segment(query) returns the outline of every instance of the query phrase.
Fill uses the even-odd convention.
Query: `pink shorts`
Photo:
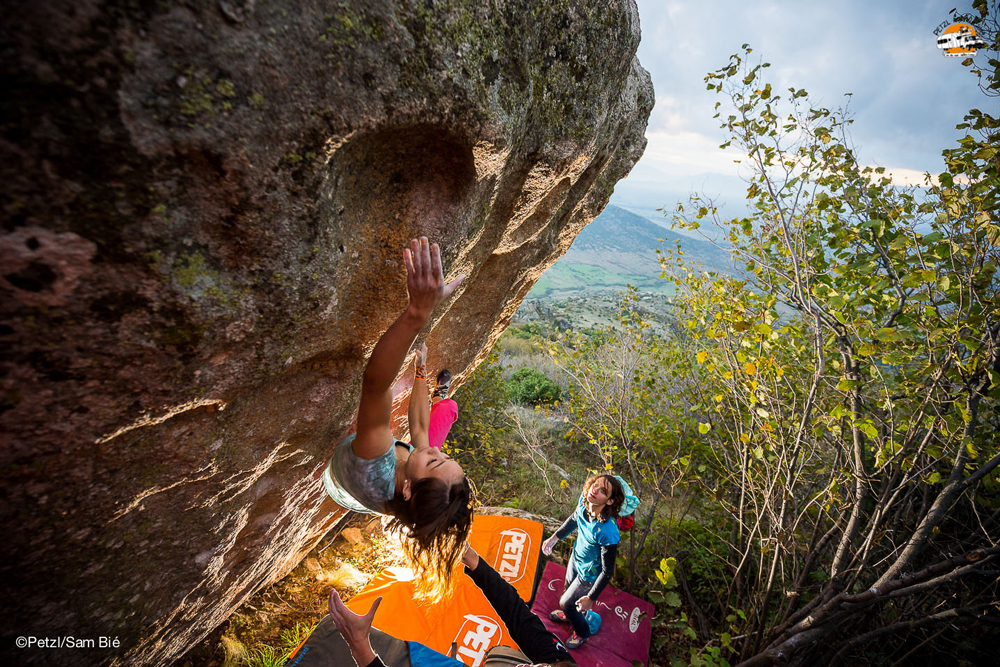
[[[451,399],[442,399],[432,405],[430,415],[428,431],[429,446],[433,448],[441,449],[444,442],[452,426],[457,419],[458,411],[457,403]]]

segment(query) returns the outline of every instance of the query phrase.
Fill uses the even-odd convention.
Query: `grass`
[[[224,653],[223,667],[237,667],[245,663],[249,657],[249,653],[245,645],[230,636],[223,635],[220,640],[221,646]]]
[[[289,656],[289,652],[285,652],[268,645],[264,645],[251,652],[246,663],[247,667],[282,667]]]
[[[280,646],[276,647],[265,644],[260,645],[250,650],[240,644],[243,652],[237,652],[237,656],[233,662],[226,665],[226,667],[282,667],[296,648],[307,638],[315,626],[297,623],[292,627],[281,632],[280,639]],[[234,640],[229,641],[234,645],[239,644]]]
[[[356,515],[337,529],[353,526],[359,528],[365,539],[355,547],[339,534],[322,540],[292,572],[279,582],[253,596],[231,616],[224,625],[176,663],[175,667],[279,667],[285,663],[289,655],[311,632],[327,612],[328,598],[331,586],[330,577],[343,563],[349,563],[365,574],[373,575],[388,565],[400,564],[395,551],[386,548],[379,519]],[[352,597],[358,590],[333,583],[345,599]],[[309,569],[307,562],[314,568],[318,564],[319,570]]]
[[[608,267],[579,263],[561,263],[557,262],[544,273],[529,292],[528,299],[551,299],[586,293],[603,292],[616,293],[624,289],[626,284],[632,284],[652,292],[668,292],[673,288],[668,282],[659,278],[658,272],[647,275],[628,271],[620,271]]]
[[[297,648],[311,633],[316,626],[303,623],[296,623],[295,625],[281,632],[280,637],[282,645],[289,653]]]

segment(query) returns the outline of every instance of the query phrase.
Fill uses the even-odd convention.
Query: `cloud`
[[[893,168],[885,167],[885,174],[889,176],[893,185],[907,187],[918,186],[916,187],[940,186],[939,174],[934,173],[930,173],[930,181],[927,180],[928,172],[922,172],[917,170],[902,168]],[[958,184],[965,185],[969,185],[972,181],[966,174],[954,174],[953,181]]]
[[[647,132],[647,147],[641,163],[667,175],[682,176],[706,172],[727,175],[737,175],[739,170],[735,160],[745,159],[745,155],[731,148],[724,150],[719,148],[720,139],[696,132],[684,130],[660,131]]]
[[[889,176],[893,185],[910,187],[911,186],[919,186],[923,187],[927,185],[926,177],[926,173],[918,170],[903,168],[893,168],[885,167],[885,175]],[[938,185],[939,183],[937,175],[931,175],[931,184]],[[875,168],[874,164],[869,166]]]
[[[846,104],[844,94],[850,92],[851,138],[861,163],[893,164],[893,182],[923,185],[923,171],[942,171],[941,150],[950,146],[962,135],[953,129],[967,109],[985,104],[972,76],[954,59],[943,58],[936,46],[933,29],[948,17],[947,6],[934,2],[848,0],[823,4],[776,1],[748,3],[731,0],[671,0],[637,0],[643,34],[638,56],[652,76],[658,98],[648,125],[646,153],[629,177],[629,181],[700,174],[730,178],[739,173],[736,151],[717,148],[726,138],[714,116],[714,104],[724,98],[705,90],[704,74],[721,68],[744,42],[755,48],[752,58],[760,57],[773,65],[765,74],[779,95],[791,87],[808,89],[814,103],[836,109]],[[971,0],[960,0],[959,11],[967,10]]]

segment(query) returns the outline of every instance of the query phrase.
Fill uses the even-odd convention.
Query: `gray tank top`
[[[405,446],[412,452],[413,446],[398,440],[382,455],[374,459],[363,459],[356,456],[351,447],[356,434],[351,434],[339,443],[323,474],[322,479],[326,492],[338,505],[357,512],[385,514],[385,505],[395,494],[396,444]]]

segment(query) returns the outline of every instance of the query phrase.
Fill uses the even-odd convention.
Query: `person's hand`
[[[478,565],[480,557],[476,551],[472,549],[471,545],[466,541],[465,546],[465,550],[462,556],[462,561],[465,566],[469,568],[470,571],[474,571]]]
[[[558,541],[557,535],[553,535],[543,543],[542,548],[542,553],[547,556],[551,555],[555,545]]]
[[[424,366],[426,361],[428,350],[425,342],[418,351],[417,349],[415,358],[415,362],[417,366]]]
[[[592,608],[593,604],[592,599],[588,596],[583,596],[576,601],[576,607],[578,611],[585,614]]]
[[[329,612],[332,620],[342,635],[359,667],[365,667],[375,659],[375,654],[371,647],[369,636],[373,619],[377,609],[382,600],[381,596],[375,600],[368,612],[363,616],[357,614],[346,607],[336,589],[332,589],[329,600]]]
[[[407,274],[407,289],[409,300],[408,309],[425,320],[429,318],[435,307],[442,301],[448,298],[466,277],[462,275],[445,285],[438,244],[429,244],[427,237],[420,237],[420,239],[412,239],[409,248],[404,250],[404,262]]]

